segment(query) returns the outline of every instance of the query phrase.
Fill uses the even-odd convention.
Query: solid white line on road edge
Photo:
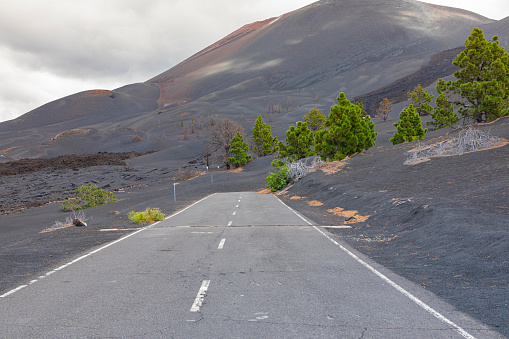
[[[415,303],[438,319],[447,324],[453,327],[455,331],[465,338],[470,339],[477,339],[471,335],[462,328],[450,320],[445,317],[413,295],[397,284],[380,272],[362,260],[357,256],[353,253],[341,245],[336,241],[324,232],[314,225],[313,228],[315,229],[340,248],[342,250],[370,271],[375,274],[388,283],[397,290]],[[303,220],[312,226],[312,224],[278,198],[278,197],[274,195],[281,203],[292,211]]]
[[[210,283],[210,280],[204,280],[200,288],[196,298],[190,310],[190,312],[200,312],[200,307],[202,306],[203,302],[205,296]]]
[[[342,250],[366,268],[396,289],[397,290],[433,316],[445,323],[453,327],[455,331],[465,338],[471,339],[475,339],[475,337],[471,335],[462,328],[438,312],[416,297],[399,285],[377,270],[370,265],[365,262],[353,253],[344,247],[324,232],[314,225],[313,228],[315,229],[340,248]]]
[[[352,227],[350,226],[343,225],[341,226],[319,226],[323,228],[338,229],[349,229]]]
[[[303,217],[297,212],[293,209],[287,205],[280,199],[277,196],[273,195],[277,200],[278,200],[285,206],[289,209],[301,219],[307,223],[308,225],[312,225],[312,223],[307,220]]]
[[[28,286],[29,285],[21,285],[16,288],[1,295],[0,294],[0,298],[3,298],[15,293],[16,292]]]
[[[85,255],[79,257],[51,271],[46,273],[44,276],[40,276],[39,279],[43,279],[48,276],[69,266],[98,252],[109,247],[147,229],[161,222],[159,221],[152,224],[142,228],[117,240],[112,242],[93,251]],[[208,196],[196,202],[174,214],[164,219],[166,220],[176,215],[181,213],[191,207],[212,196],[216,194],[216,193]],[[9,291],[1,295],[0,294],[0,299],[10,295],[15,293],[29,285],[21,285],[16,288]],[[30,285],[34,284],[38,280],[31,280]]]
[[[171,215],[165,218],[165,220],[169,219],[179,214],[192,207],[206,199],[210,198],[211,197],[217,193],[215,193],[213,194],[201,199],[202,200],[197,201],[194,203],[179,211],[178,212]]]
[[[218,248],[219,249],[223,249],[226,239],[224,237],[220,242]]]
[[[232,225],[232,221],[229,221],[228,226],[227,224],[228,227]]]

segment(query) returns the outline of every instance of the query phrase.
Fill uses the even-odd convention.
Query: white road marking
[[[228,227],[232,225],[232,221],[229,221],[228,226],[227,224]]]
[[[190,232],[193,234],[213,234],[213,232]]]
[[[350,229],[353,227],[349,226],[343,225],[341,226],[320,226],[323,228],[338,229]]]
[[[192,207],[206,199],[210,198],[210,197],[215,195],[216,193],[213,194],[208,196],[192,204],[181,210],[176,213],[173,214],[165,218],[165,220],[166,220],[175,216],[179,214]]]
[[[236,205],[236,208],[240,207],[238,206],[240,205]]]
[[[365,262],[353,253],[341,245],[336,241],[324,232],[314,225],[313,228],[315,229],[323,235],[351,257],[363,266],[379,277],[422,308],[441,321],[453,327],[455,331],[465,338],[470,339],[477,339],[462,328],[435,310],[403,288],[399,285],[377,270],[370,265]],[[292,211],[303,220],[307,222],[309,225],[313,225],[301,216],[294,210],[283,202],[276,196],[274,195],[280,202]]]
[[[20,290],[28,286],[29,285],[21,285],[16,288],[1,295],[0,294],[0,298],[3,298],[15,293]]]
[[[209,286],[210,282],[210,280],[204,280],[200,288],[196,298],[190,310],[190,312],[200,312],[200,309],[203,304],[203,301]]]
[[[97,249],[89,253],[75,259],[70,262],[63,265],[57,268],[52,271],[48,272],[43,276],[40,276],[39,279],[43,279],[50,275],[67,267],[90,256],[111,246],[137,234],[161,222],[160,221],[140,229],[121,238],[108,244]],[[216,194],[216,193],[208,196],[192,204],[176,213],[169,216],[165,220],[173,217],[179,214],[195,205],[212,196]],[[12,294],[28,286],[29,285],[21,285],[16,288],[1,295],[0,294],[0,298],[3,298]],[[34,283],[36,281],[32,281],[30,285]]]
[[[314,228],[332,242],[339,247],[346,253],[354,259],[363,266],[382,279],[419,306],[441,321],[453,327],[455,331],[465,338],[470,339],[475,339],[475,337],[471,335],[462,328],[438,312],[416,297],[399,285],[377,270],[370,265],[365,262],[353,253],[341,245],[321,230],[315,226],[312,227]]]
[[[236,211],[234,211],[233,214],[234,217],[236,215]]]
[[[218,248],[219,249],[223,249],[226,239],[224,237],[220,242]]]

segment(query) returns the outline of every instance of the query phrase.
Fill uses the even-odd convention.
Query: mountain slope
[[[76,153],[106,151],[115,152],[169,149],[164,157],[176,152],[182,157],[196,157],[201,151],[204,133],[193,136],[192,142],[186,142],[183,137],[186,128],[199,118],[209,116],[228,117],[237,121],[248,131],[252,126],[254,117],[265,112],[276,136],[283,137],[287,128],[314,107],[326,113],[341,90],[351,99],[382,88],[393,83],[404,83],[400,90],[403,94],[422,80],[433,81],[432,77],[443,77],[450,71],[450,67],[435,67],[434,63],[441,52],[462,46],[474,26],[479,26],[486,30],[488,39],[494,34],[502,33],[501,41],[507,43],[507,19],[497,22],[467,11],[423,3],[413,0],[324,0],[278,17],[250,24],[243,27],[172,68],[142,84],[134,84],[111,91],[87,91],[57,100],[40,107],[16,119],[0,124],[0,154],[16,159],[23,157],[44,157]],[[72,129],[82,129],[89,132],[60,138],[54,142],[49,140]],[[417,72],[434,68],[433,75]],[[275,106],[280,108],[276,113],[269,109]],[[376,107],[377,98],[370,96]]]
[[[161,88],[160,105],[190,102],[211,93],[220,91],[241,83],[251,82],[254,90],[263,85],[272,90],[290,90],[307,87],[332,78],[368,62],[377,62],[398,56],[423,55],[460,46],[474,26],[493,22],[483,17],[466,11],[412,1],[398,0],[338,0],[334,1],[321,1],[280,17],[245,26],[215,45],[199,53],[173,68],[147,81]]]

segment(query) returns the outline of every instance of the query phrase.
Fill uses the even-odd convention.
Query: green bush
[[[89,184],[79,187],[76,191],[76,197],[72,200],[68,200],[61,202],[60,206],[62,210],[73,211],[80,210],[99,206],[118,201],[113,193],[111,192],[100,189],[98,189],[96,185]]]
[[[137,212],[131,211],[128,215],[129,219],[136,223],[152,223],[156,221],[160,221],[164,220],[164,216],[166,216],[157,208],[154,209],[148,208],[145,211],[141,212]]]
[[[287,164],[280,160],[274,159],[272,162],[272,166],[275,168],[276,172],[270,172],[266,179],[267,183],[266,188],[270,188],[271,192],[275,192],[287,186],[290,181],[288,174],[288,170],[289,168]]]

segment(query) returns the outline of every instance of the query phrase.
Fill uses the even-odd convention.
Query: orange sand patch
[[[115,91],[103,90],[91,90],[87,92],[89,95],[94,97],[96,96],[107,95],[111,97],[114,96]]]
[[[289,199],[292,200],[301,200],[305,198],[303,197],[297,196],[293,196]]]
[[[311,201],[306,202],[308,203],[308,205],[315,207],[322,206],[323,204],[322,202],[315,200]]]
[[[343,223],[347,224],[351,224],[360,222],[364,222],[371,216],[369,215],[364,216],[359,214],[358,215],[358,211],[354,210],[349,211],[339,207],[335,207],[337,208],[327,210],[327,212],[346,218],[345,222]]]
[[[59,138],[64,136],[76,134],[81,134],[86,133],[90,130],[80,129],[71,129],[71,130],[63,132],[58,134],[54,137],[49,140],[53,141]]]
[[[271,192],[270,189],[263,189],[257,192],[258,193],[265,194],[269,194]]]
[[[15,147],[11,147],[1,150],[0,149],[0,153],[7,152],[13,149],[20,147],[21,146],[13,146]]]
[[[67,224],[60,227],[54,228],[49,228],[42,231],[39,233],[46,233],[58,230],[67,228],[75,225],[71,224],[73,223],[69,224]]]

